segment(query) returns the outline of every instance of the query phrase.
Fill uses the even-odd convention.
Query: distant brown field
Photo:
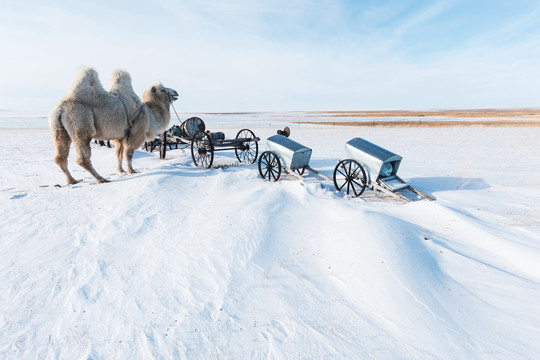
[[[383,111],[310,111],[304,113],[308,115],[330,117],[439,117],[462,118],[491,118],[539,116],[540,114],[540,109],[510,109],[506,110],[496,109],[472,109],[468,110],[444,110],[422,111],[395,110]]]
[[[313,121],[305,121],[297,122],[295,123],[322,125],[342,126],[385,127],[444,127],[467,126],[479,126],[502,127],[514,127],[518,126],[523,127],[535,127],[540,126],[540,120],[478,120],[466,121],[452,120],[448,121],[426,120],[411,121],[407,120],[403,121],[393,121],[375,120],[373,121],[323,121],[319,122]]]
[[[302,117],[308,121],[300,121],[303,123],[324,125],[345,126],[388,127],[442,127],[465,126],[489,126],[491,127],[540,126],[540,109],[521,109],[505,110],[483,109],[481,110],[448,110],[426,111],[404,111],[400,110],[382,111],[314,111],[302,113]],[[387,120],[377,119],[370,121],[339,121],[339,118],[346,118],[373,118],[410,117],[419,119],[403,120]],[[336,121],[309,121],[310,117],[316,117],[337,118]],[[464,120],[436,120],[431,118],[460,118]]]

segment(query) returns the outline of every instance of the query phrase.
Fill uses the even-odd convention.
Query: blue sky
[[[140,94],[152,82],[160,80],[167,86],[175,88],[181,96],[176,109],[183,112],[224,111],[418,109],[540,107],[539,85],[540,63],[540,1],[476,1],[472,0],[408,1],[268,0],[264,1],[168,0],[146,1],[37,1],[29,0],[22,2],[5,2],[0,9],[0,109],[48,111],[65,93],[80,66],[95,66],[106,89],[109,85],[109,76],[114,69],[123,68],[131,73],[136,91]]]

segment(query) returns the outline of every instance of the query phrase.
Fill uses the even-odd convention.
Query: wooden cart
[[[213,165],[215,151],[221,151],[234,150],[237,158],[239,162],[252,164],[256,161],[258,154],[258,141],[261,141],[250,129],[241,129],[234,139],[225,139],[224,133],[206,131],[204,122],[199,117],[192,117],[183,122],[180,126],[174,126],[167,130],[159,137],[149,142],[145,142],[145,149],[150,152],[159,147],[161,160],[165,158],[167,150],[190,147],[192,158],[196,166],[204,168],[209,168]]]

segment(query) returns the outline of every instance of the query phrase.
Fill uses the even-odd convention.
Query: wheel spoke
[[[252,149],[250,149],[248,155],[249,155],[248,159],[250,163],[253,163],[256,157],[256,152]]]
[[[268,180],[271,181],[274,176],[274,174],[275,170],[273,166],[269,165],[268,168],[268,173],[267,171],[268,176]]]
[[[345,177],[348,176],[344,173],[338,168],[337,171],[338,172],[343,176]]]
[[[358,177],[360,172],[360,168],[356,167],[352,173],[351,172],[351,177]]]
[[[357,191],[356,190],[356,186],[355,188],[354,184],[351,184],[353,191],[355,196],[358,196],[359,195]]]

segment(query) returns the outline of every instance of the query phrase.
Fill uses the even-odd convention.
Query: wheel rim
[[[195,135],[193,140],[191,144],[191,151],[193,160],[196,166],[206,168],[210,168],[213,162],[213,154],[214,156],[213,146],[210,138],[208,134],[204,133],[199,133]]]
[[[235,152],[237,159],[241,162],[249,163],[250,164],[254,164],[257,158],[258,150],[258,142],[254,140],[250,141],[246,141],[242,143],[241,148],[235,148]],[[237,134],[236,138],[255,138],[254,134],[251,130],[247,129],[242,129]]]
[[[336,166],[334,172],[334,185],[340,193],[343,189],[347,195],[351,194],[358,198],[365,190],[367,183],[367,177],[364,168],[356,161],[347,159],[339,162]]]
[[[262,178],[271,181],[278,181],[280,177],[281,171],[281,166],[279,158],[274,153],[266,151],[259,158],[259,172]]]

